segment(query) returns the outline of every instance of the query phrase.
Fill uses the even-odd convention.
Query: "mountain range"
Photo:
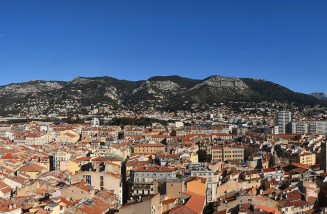
[[[185,108],[193,104],[210,104],[231,101],[239,101],[252,102],[267,101],[272,102],[276,101],[292,103],[296,105],[326,105],[323,99],[318,99],[320,96],[311,95],[295,92],[287,88],[272,82],[261,79],[229,77],[225,77],[215,75],[201,80],[197,79],[193,79],[177,76],[155,76],[145,80],[137,81],[121,80],[106,76],[102,77],[76,77],[72,80],[68,82],[62,81],[42,81],[40,80],[21,83],[16,83],[0,86],[0,107],[6,106],[15,103],[24,103],[31,99],[47,100],[50,104],[68,99],[77,99],[83,105],[89,105],[99,103],[106,103],[111,104],[117,107],[122,106],[130,108],[136,107],[140,105],[149,107],[154,105],[161,109],[171,110]]]

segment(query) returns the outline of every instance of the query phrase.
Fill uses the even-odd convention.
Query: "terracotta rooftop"
[[[36,164],[29,164],[31,165],[26,165],[19,168],[17,171],[30,172],[42,172],[40,171],[45,170],[45,168]]]
[[[162,205],[164,205],[175,202],[177,198],[173,198],[171,199],[167,199],[169,200],[162,201]]]
[[[191,197],[185,205],[187,207],[193,211],[198,214],[202,213],[205,203],[205,196],[204,196],[194,193],[188,191],[184,191],[183,193],[191,196]]]

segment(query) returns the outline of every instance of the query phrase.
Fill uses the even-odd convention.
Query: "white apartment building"
[[[276,125],[278,125],[278,130],[279,134],[285,134],[291,132],[288,129],[289,124],[291,121],[291,112],[287,111],[278,111],[280,112],[276,112]]]
[[[298,122],[292,122],[290,123],[291,133],[294,134],[312,133],[313,134],[327,134],[327,121],[300,121]]]

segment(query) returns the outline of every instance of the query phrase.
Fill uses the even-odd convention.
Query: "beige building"
[[[165,145],[161,144],[138,144],[134,146],[134,153],[156,153],[161,151],[164,152],[165,150]]]
[[[235,181],[235,180],[231,180],[227,182],[222,184],[220,183],[218,183],[217,192],[216,196],[219,197],[226,194],[227,192],[232,190],[239,191],[242,189],[244,189],[242,184],[238,182]]]
[[[120,174],[116,174],[108,172],[107,173],[90,171],[84,171],[71,176],[71,183],[75,183],[83,181],[92,186],[96,189],[104,188],[110,190],[114,190],[115,194],[119,195],[120,199],[120,202],[122,202],[122,190],[121,179]]]
[[[141,166],[130,170],[131,195],[131,196],[135,196],[148,195],[154,194],[154,188],[153,190],[154,181],[156,180],[175,179],[176,177],[176,173],[174,169],[172,168],[167,167],[151,166]]]
[[[233,160],[243,162],[244,160],[244,150],[243,146],[239,145],[219,145],[211,147],[212,153],[212,160],[216,162],[220,161]]]
[[[94,187],[89,185],[87,182],[83,181],[78,183],[77,183],[64,187],[61,192],[61,196],[65,198],[67,200],[72,200],[70,199],[78,200],[86,198],[90,198],[94,197]]]
[[[183,195],[183,193],[186,189],[185,183],[186,181],[186,179],[173,179],[169,180],[165,179],[166,180],[156,180],[155,179],[153,187],[154,191],[153,195],[154,194],[160,193],[160,195],[165,195],[167,199],[171,199],[174,198],[180,200],[178,199],[182,199]]]
[[[160,199],[160,194],[159,193],[146,197],[141,198],[141,200],[138,199],[134,201],[124,204],[119,210],[119,214],[145,214],[162,214],[162,209]]]
[[[80,135],[75,132],[71,130],[65,130],[67,131],[57,133],[55,139],[56,142],[63,143],[68,143],[72,144],[78,142],[79,138],[80,140]]]
[[[44,134],[29,134],[31,135],[27,135],[25,139],[25,143],[28,145],[42,145],[46,143],[46,135]]]
[[[285,199],[286,200],[280,200],[282,201],[278,202],[278,209],[281,213],[288,214],[294,214],[294,206],[289,200]]]

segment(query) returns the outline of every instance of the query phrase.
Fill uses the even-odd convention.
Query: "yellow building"
[[[187,183],[187,191],[188,191],[205,196],[206,196],[207,183],[207,179],[206,178],[196,177],[192,177]]]
[[[307,201],[302,200],[298,200],[296,201],[292,201],[291,203],[293,204],[294,208],[294,213],[306,213],[306,211],[308,211],[314,207],[307,202]]]
[[[215,161],[220,161],[233,160],[243,162],[244,160],[244,150],[243,146],[239,145],[216,145],[218,146],[211,147],[212,151],[212,160]]]
[[[262,160],[262,168],[265,169],[269,167],[269,162],[267,161]]]
[[[242,172],[241,177],[245,182],[245,188],[247,189],[251,188],[260,187],[261,185],[261,181],[262,179],[261,174],[262,174],[260,170],[249,170],[251,171],[246,171]]]
[[[312,165],[316,164],[316,155],[315,153],[305,152],[301,154],[299,153],[295,153],[291,155],[288,156],[290,165],[291,164],[294,163],[299,163],[303,164]]]
[[[74,174],[80,170],[80,166],[78,161],[74,160],[76,161],[73,161],[69,160],[69,172],[73,173]]]
[[[134,146],[134,153],[156,153],[160,151],[165,151],[165,145],[161,144],[138,144]]]
[[[28,164],[30,165],[25,165],[18,169],[17,172],[18,174],[23,173],[24,173],[30,176],[31,179],[36,179],[39,175],[40,174],[44,173],[45,171],[46,173],[46,168],[43,167],[36,164]]]
[[[190,159],[192,162],[193,163],[198,163],[198,154],[192,153],[190,155]]]

